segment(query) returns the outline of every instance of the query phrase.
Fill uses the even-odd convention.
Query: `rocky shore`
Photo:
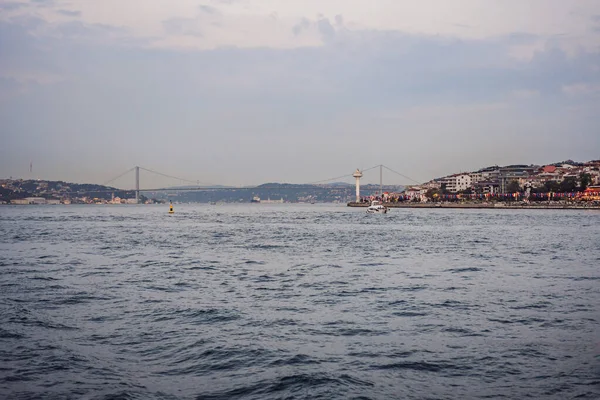
[[[529,203],[517,202],[482,202],[478,203],[474,202],[427,202],[423,203],[417,202],[403,202],[399,203],[383,203],[387,208],[447,208],[470,209],[571,209],[600,210],[600,204],[583,202],[533,202]],[[369,203],[361,203],[351,202],[346,205],[352,207],[368,207]]]

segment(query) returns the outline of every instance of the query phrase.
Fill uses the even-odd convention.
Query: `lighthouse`
[[[353,176],[356,180],[356,203],[359,203],[360,201],[360,179],[363,175],[361,171],[357,168],[357,169],[353,175]]]

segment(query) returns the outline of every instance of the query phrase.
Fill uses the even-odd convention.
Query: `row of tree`
[[[581,173],[579,179],[577,177],[571,176],[565,178],[560,182],[552,180],[546,182],[541,187],[531,188],[531,193],[546,193],[551,192],[572,193],[586,190],[592,182],[592,178],[590,174],[586,173]],[[523,192],[524,188],[519,185],[518,181],[514,180],[507,184],[506,192],[510,193]]]

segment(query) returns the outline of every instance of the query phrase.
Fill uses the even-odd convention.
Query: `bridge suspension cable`
[[[343,178],[352,177],[354,176],[351,174],[347,174],[328,179],[317,181],[302,184],[305,185],[312,185],[329,182],[335,180]],[[362,170],[363,173],[376,168],[380,166],[378,165]]]
[[[198,186],[198,188],[189,188],[185,190],[224,189],[255,189],[260,187],[258,186],[249,186],[227,187],[223,187],[211,184],[179,177],[163,173],[147,168],[139,166],[139,169],[164,177],[177,180]],[[380,164],[362,170],[363,173],[378,168],[385,168],[391,172],[411,181],[419,184],[420,182],[394,170],[382,164]],[[333,181],[344,178],[350,178],[354,176],[351,173],[338,176],[327,179],[300,184],[301,185],[317,185]],[[135,169],[137,167],[133,167],[102,184],[105,186],[122,177]],[[155,191],[176,190],[172,188],[159,188],[155,189],[141,189],[144,191]],[[270,188],[261,185],[260,188],[265,189]],[[127,191],[131,191],[136,189],[122,189]],[[203,188],[199,186],[203,184]],[[281,187],[277,187],[278,189],[282,189]],[[101,191],[93,191],[97,193]]]
[[[414,182],[418,184],[422,183],[418,181],[400,173],[396,171],[395,171],[388,167],[384,165],[382,166],[391,172],[392,172],[409,180]]]
[[[118,179],[127,174],[135,169],[135,167],[134,167],[130,169],[117,176],[116,177],[109,180],[103,183],[103,186],[105,186],[114,181]]]
[[[187,179],[174,176],[166,174],[146,168],[142,167],[138,167],[142,170],[162,176],[168,178],[179,180],[183,182],[195,184],[195,185],[200,186],[200,184],[210,186],[213,184],[210,184],[198,181],[194,181]]]

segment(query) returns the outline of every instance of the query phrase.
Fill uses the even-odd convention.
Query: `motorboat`
[[[377,213],[383,213],[383,214],[387,213],[388,209],[388,208],[383,205],[380,201],[372,201],[371,205],[367,208],[366,212],[370,214]]]

